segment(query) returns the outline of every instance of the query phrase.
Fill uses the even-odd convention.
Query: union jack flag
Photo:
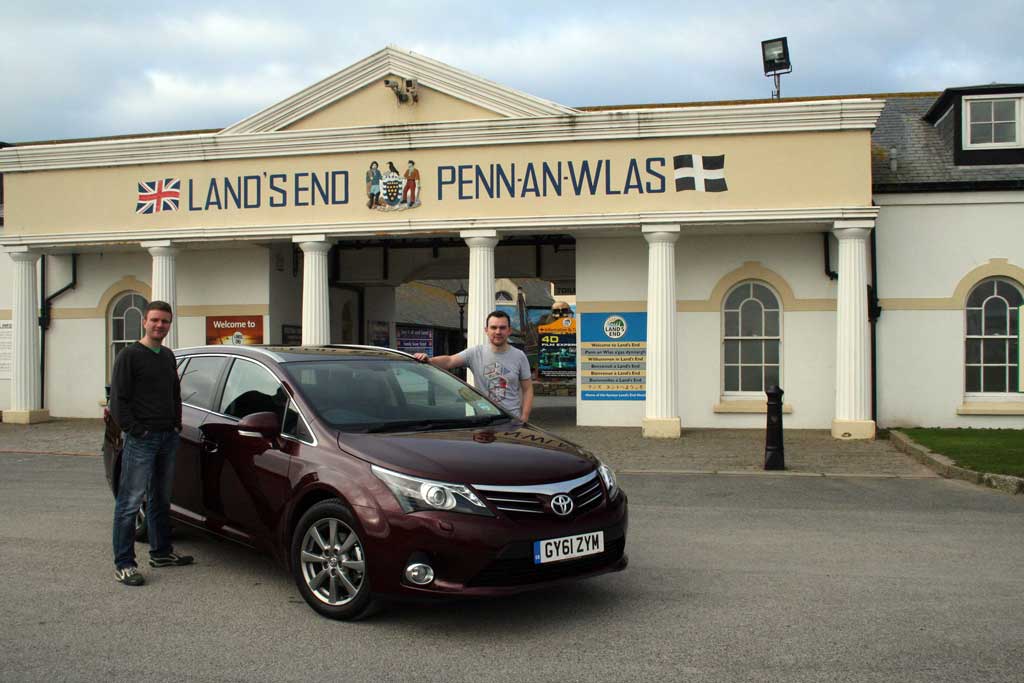
[[[175,211],[179,209],[180,193],[180,180],[172,178],[138,183],[138,194],[136,214],[150,214],[165,211]]]

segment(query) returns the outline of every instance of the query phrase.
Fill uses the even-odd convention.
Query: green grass
[[[933,429],[915,428],[901,430],[913,440],[935,452],[951,458],[961,467],[981,472],[1015,475],[1024,477],[1024,430],[1002,429]]]

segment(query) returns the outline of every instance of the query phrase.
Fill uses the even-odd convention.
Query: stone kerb
[[[942,476],[948,478],[964,480],[974,484],[985,486],[1013,495],[1024,494],[1024,478],[1008,475],[979,472],[957,466],[954,461],[943,455],[936,453],[916,442],[897,430],[890,430],[890,438],[897,448]]]

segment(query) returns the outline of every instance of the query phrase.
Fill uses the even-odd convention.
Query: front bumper
[[[624,569],[628,563],[625,547],[628,524],[628,504],[626,494],[622,491],[617,498],[573,519],[563,520],[546,517],[540,520],[525,520],[502,517],[483,517],[447,512],[421,512],[409,514],[391,511],[385,513],[388,531],[387,536],[367,539],[368,569],[373,593],[412,598],[455,596],[492,596],[516,593]],[[605,550],[600,554],[559,562],[537,565],[533,563],[533,541],[569,536],[599,530],[605,533]],[[412,556],[418,553],[426,554],[435,573],[435,580],[427,586],[415,586],[404,580],[404,570]]]

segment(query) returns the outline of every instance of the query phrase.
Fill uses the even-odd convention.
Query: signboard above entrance
[[[239,159],[6,174],[8,235],[90,232],[101,226],[105,232],[199,229],[207,236],[211,228],[281,225],[289,229],[326,224],[343,228],[348,222],[366,229],[391,222],[426,221],[435,230],[447,221],[513,217],[563,217],[569,224],[580,225],[573,217],[631,215],[643,213],[870,206],[869,132],[859,131],[733,135],[545,144],[541,143]],[[62,188],[62,202],[49,201],[54,185]]]

